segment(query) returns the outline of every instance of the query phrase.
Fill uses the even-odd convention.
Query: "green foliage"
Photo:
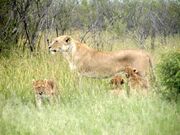
[[[164,40],[162,43],[166,43],[166,37],[169,35],[174,35],[180,33],[180,16],[179,18],[180,8],[178,0],[159,0],[161,1],[153,0],[97,0],[99,1],[91,0],[24,0],[17,0],[13,1],[7,0],[0,0],[0,39],[3,41],[10,41],[16,43],[21,36],[24,40],[24,46],[29,47],[30,50],[33,51],[36,45],[38,37],[44,34],[46,38],[49,38],[55,30],[56,32],[56,36],[70,33],[74,30],[82,30],[83,34],[82,35],[83,39],[87,39],[91,36],[92,38],[97,37],[96,33],[107,30],[113,32],[113,36],[118,36],[127,35],[128,32],[133,33],[132,37],[134,37],[139,43],[141,47],[144,47],[144,43],[147,38],[150,37],[152,38],[152,49],[154,49],[154,45],[155,39],[159,36],[163,36]],[[99,44],[97,42],[97,47]]]
[[[122,21],[116,21],[114,24],[114,26],[110,28],[112,29],[108,30],[110,31],[110,30],[115,32],[118,36],[122,36],[123,35],[125,31],[125,26],[126,28],[125,24],[122,23]]]
[[[179,104],[170,103],[165,100],[163,100],[156,95],[151,95],[144,97],[139,95],[123,96],[118,97],[110,94],[109,92],[110,88],[108,84],[109,80],[102,80],[87,78],[77,79],[74,73],[70,71],[66,63],[59,54],[55,55],[51,55],[46,52],[39,52],[39,54],[35,54],[24,52],[24,53],[18,50],[11,50],[11,54],[8,58],[2,56],[0,60],[0,134],[5,135],[46,135],[53,134],[57,135],[92,134],[110,134],[115,135],[120,134],[127,135],[131,134],[142,135],[167,135],[171,134],[175,135],[179,135],[180,131],[179,125],[180,117],[180,113],[178,109]],[[40,109],[36,108],[34,104],[34,96],[32,90],[32,79],[46,79],[54,79],[55,80],[60,91],[59,99],[56,104],[44,106]]]
[[[168,98],[172,98],[172,97],[176,99],[180,93],[180,53],[176,51],[172,52],[170,52],[166,53],[161,56],[161,61],[158,65],[157,67],[158,71],[158,75],[160,83],[164,86],[165,86],[165,90],[162,91],[162,93],[166,95]]]

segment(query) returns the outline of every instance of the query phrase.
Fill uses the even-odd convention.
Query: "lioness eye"
[[[57,43],[59,41],[56,40],[55,42]]]
[[[71,40],[70,39],[68,36],[65,40],[66,44],[67,43]]]

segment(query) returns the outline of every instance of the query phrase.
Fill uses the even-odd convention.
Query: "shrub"
[[[174,98],[173,99],[177,100],[178,96],[180,93],[180,53],[176,51],[172,51],[174,52],[169,52],[164,54],[161,56],[161,60],[159,64],[157,66],[158,79],[160,84],[164,86],[164,89],[162,90],[161,91],[162,94],[168,98],[170,99]]]

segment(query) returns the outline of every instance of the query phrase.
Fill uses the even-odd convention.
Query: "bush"
[[[164,89],[162,90],[161,91],[163,95],[170,99],[174,99],[177,100],[178,96],[180,93],[180,53],[176,51],[172,51],[174,52],[169,52],[164,54],[161,56],[161,60],[159,64],[157,66],[158,79],[160,84],[164,86]]]

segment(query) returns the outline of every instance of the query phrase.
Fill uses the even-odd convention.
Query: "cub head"
[[[110,84],[115,85],[120,85],[124,84],[124,79],[120,76],[117,75],[115,76],[111,79]]]
[[[34,81],[33,79],[33,86],[34,90],[37,95],[41,95],[44,94],[45,86],[44,81],[42,80],[38,80]]]
[[[62,36],[60,36],[56,38],[50,43],[49,48],[50,52],[54,53],[57,52],[62,52],[60,53],[66,52],[70,52],[71,51],[73,46],[72,39],[70,36],[64,35]]]
[[[139,73],[136,68],[133,68],[128,66],[128,67],[125,68],[125,73],[127,74],[125,74],[127,78],[131,77],[135,75],[139,75]]]
[[[55,86],[54,81],[50,80],[45,80],[47,79],[43,80],[35,80],[37,81],[33,80],[33,87],[36,94],[37,95],[41,96],[42,95],[54,95],[55,93]]]

